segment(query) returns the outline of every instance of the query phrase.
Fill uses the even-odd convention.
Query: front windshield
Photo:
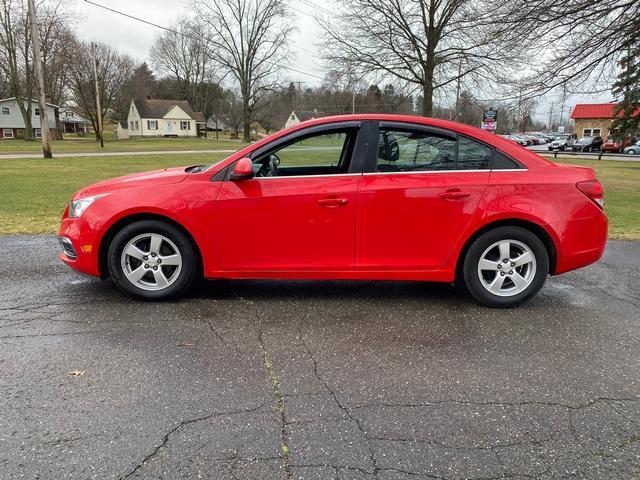
[[[580,139],[578,143],[591,143],[592,139],[592,137],[582,137],[584,138]]]
[[[567,140],[569,137],[565,135],[559,135],[561,136],[556,136],[555,139],[556,140],[560,141]]]

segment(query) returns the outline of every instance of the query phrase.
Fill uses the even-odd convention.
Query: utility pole
[[[356,94],[355,87],[354,85],[352,92],[352,114],[355,114],[355,108]]]
[[[102,119],[100,100],[98,80],[97,72],[96,53],[95,43],[92,42],[92,58],[94,77],[95,95],[96,113],[98,128],[98,132],[100,143],[101,148],[104,148],[103,128]]]
[[[552,100],[549,113],[549,118],[548,127],[549,131],[552,131],[552,127],[553,111],[554,103]]]
[[[50,142],[49,127],[43,69],[40,39],[36,19],[36,14],[34,0],[28,0],[28,15],[30,20],[31,32],[31,38],[33,46],[34,60],[34,67],[39,87],[39,95],[40,125],[43,154],[43,158],[53,158],[53,154]],[[31,103],[31,97],[27,100]]]

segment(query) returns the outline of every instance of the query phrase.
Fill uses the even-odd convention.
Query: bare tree
[[[218,83],[220,79],[216,77],[215,64],[210,55],[209,34],[208,26],[200,19],[189,19],[185,17],[180,17],[171,29],[158,36],[150,52],[150,57],[153,67],[161,76],[172,78],[178,81],[181,90],[179,96],[189,101],[193,108],[209,113],[207,108],[210,86]]]
[[[114,105],[117,97],[125,84],[133,73],[135,65],[131,57],[119,53],[107,45],[100,43],[96,44],[95,53],[96,51],[97,73],[101,106],[100,111],[96,110],[95,89],[94,84],[91,46],[84,42],[76,42],[76,60],[71,71],[70,91],[73,99],[78,106],[82,108],[85,114],[90,121],[96,133],[96,140],[99,140],[98,115],[102,121],[108,112]]]
[[[31,60],[31,40],[29,32],[28,14],[26,4],[21,0],[0,0],[0,48],[0,68],[8,79],[9,89],[12,96],[16,97],[17,103],[23,117],[25,128],[25,139],[29,140],[33,139],[32,116],[32,97],[34,82],[33,64]]]
[[[469,83],[481,86],[505,76],[510,66],[515,66],[520,45],[512,31],[503,27],[495,18],[505,14],[506,6],[468,0],[393,0],[382,2],[378,0],[353,0],[344,3],[338,16],[327,19],[319,19],[324,31],[323,57],[335,68],[366,74],[378,74],[413,85],[422,97],[422,115],[432,115],[434,95],[437,91],[451,87],[459,80],[465,78]]]
[[[26,1],[22,0],[0,0],[0,71],[5,79],[4,84],[8,94],[16,97],[25,125],[25,139],[33,139],[32,116],[32,103],[24,100],[33,98],[35,81],[33,65],[33,52],[29,30]],[[62,0],[41,3],[37,10],[37,23],[44,65],[44,74],[48,102],[56,104],[63,103],[70,63],[75,55],[72,47],[75,43],[75,36],[69,25],[72,14]]]
[[[609,0],[605,1],[589,0],[540,0],[533,2],[526,0],[510,0],[512,15],[501,19],[505,26],[518,32],[522,43],[529,45],[530,51],[544,52],[518,81],[518,88],[525,86],[525,95],[537,95],[556,89],[562,88],[570,93],[601,92],[609,91],[621,60],[630,46],[637,42],[640,35],[640,3],[636,0]]]
[[[256,109],[265,93],[274,87],[274,74],[285,64],[287,51],[287,40],[293,28],[284,0],[209,0],[192,2],[194,10],[210,29],[209,53],[214,61],[230,72],[237,84],[242,101],[243,113],[243,133],[245,141],[250,141],[250,128]]]

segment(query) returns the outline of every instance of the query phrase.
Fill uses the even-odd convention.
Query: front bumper
[[[96,276],[100,276],[99,261],[99,238],[95,231],[81,218],[75,219],[69,219],[65,211],[58,234],[58,238],[62,248],[59,258],[72,269],[81,273]]]

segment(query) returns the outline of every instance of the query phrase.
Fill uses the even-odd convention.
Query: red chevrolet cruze
[[[63,217],[59,235],[63,251],[59,258],[76,271],[111,279],[125,293],[144,299],[166,299],[182,295],[197,278],[377,279],[455,282],[466,287],[477,300],[488,306],[511,306],[530,298],[541,288],[548,274],[558,274],[596,262],[604,251],[608,222],[603,210],[603,191],[591,168],[555,164],[507,140],[466,125],[430,118],[372,114],[322,118],[285,129],[214,164],[136,174],[94,184],[75,194]]]

